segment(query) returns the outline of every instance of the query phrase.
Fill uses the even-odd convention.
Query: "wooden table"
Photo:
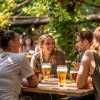
[[[90,87],[86,89],[77,89],[76,84],[75,83],[71,83],[68,79],[64,88],[63,87],[59,87],[57,83],[58,79],[50,79],[50,81],[48,82],[43,82],[39,84],[37,88],[22,87],[22,91],[27,92],[31,92],[44,93],[55,94],[62,95],[73,96],[77,96],[77,97],[81,96],[85,96],[91,94],[93,94],[94,90],[93,91],[93,87]]]

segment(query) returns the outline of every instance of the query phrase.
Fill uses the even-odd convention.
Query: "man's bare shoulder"
[[[87,55],[92,55],[94,51],[95,53],[95,50],[88,50],[84,53]]]
[[[90,58],[93,58],[93,52],[95,52],[95,50],[88,50],[83,54],[86,56]]]

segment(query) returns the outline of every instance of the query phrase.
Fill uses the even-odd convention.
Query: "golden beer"
[[[44,80],[49,80],[50,76],[50,68],[42,68],[43,76]]]
[[[72,83],[76,83],[76,79],[77,77],[78,71],[71,71],[70,74],[70,79]]]
[[[64,86],[66,82],[67,69],[66,65],[65,68],[63,64],[62,66],[58,66],[57,69],[58,81],[59,86]]]
[[[50,71],[51,67],[50,63],[43,63],[42,66],[43,78],[45,80],[49,80],[50,76]]]

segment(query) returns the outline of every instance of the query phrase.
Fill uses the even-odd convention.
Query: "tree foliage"
[[[87,26],[94,27],[96,27],[98,23],[92,23],[83,18],[79,17],[79,15],[85,14],[83,15],[92,14],[95,7],[99,8],[100,7],[99,5],[100,1],[98,0],[19,0],[21,1],[17,0],[16,1],[12,0],[1,0],[0,3],[0,8],[1,6],[0,13],[0,26],[2,26],[3,27],[8,25],[9,20],[9,16],[13,15],[20,16],[18,15],[33,16],[37,16],[35,17],[42,16],[49,16],[50,18],[50,22],[48,25],[46,30],[54,37],[57,44],[58,48],[64,51],[66,56],[67,56],[67,59],[72,60],[74,59],[73,52],[74,52],[75,44],[75,37],[74,35],[76,31],[77,30],[75,29],[80,30],[87,28]],[[12,10],[13,9],[15,10]]]
[[[15,6],[17,5],[14,3],[14,0],[0,0],[0,26],[2,27],[6,27],[9,21],[9,15],[10,17],[13,13],[14,12],[9,12],[7,11]]]

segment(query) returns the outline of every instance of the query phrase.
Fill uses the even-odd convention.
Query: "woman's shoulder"
[[[24,45],[22,45],[21,48],[22,51],[26,51],[26,46]]]
[[[41,53],[42,52],[36,52],[32,55],[38,58],[40,57]]]
[[[14,60],[19,61],[19,62],[23,60],[21,59],[26,59],[27,57],[22,53],[6,53],[6,55],[9,55],[7,56]]]
[[[62,55],[64,55],[64,52],[61,50],[55,50],[55,53]]]
[[[31,47],[32,50],[35,50],[36,45],[34,43]]]
[[[12,53],[12,56],[21,58],[26,57],[25,54],[21,53]]]

